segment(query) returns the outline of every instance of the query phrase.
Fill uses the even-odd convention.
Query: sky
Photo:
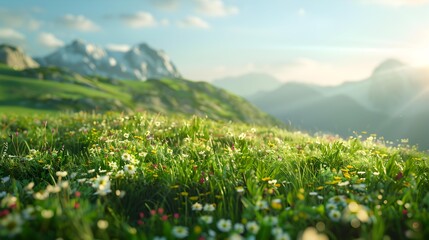
[[[376,66],[388,58],[395,58],[413,66],[429,65],[429,0],[264,0],[75,0],[71,1],[63,0],[22,0],[16,1],[0,0],[0,43],[9,43],[20,47],[32,56],[42,56],[50,53],[76,39],[80,39],[109,49],[127,50],[130,46],[144,42],[156,49],[162,49],[167,53],[186,79],[209,81],[227,76],[234,76],[252,72],[266,73],[272,75],[285,82],[295,81],[323,85],[336,85],[346,81],[360,80],[368,77]]]

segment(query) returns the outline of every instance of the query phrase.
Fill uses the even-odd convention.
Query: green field
[[[86,113],[70,113],[53,116],[3,115],[0,119],[0,238],[35,239],[289,239],[427,239],[429,235],[429,168],[427,155],[405,147],[388,147],[372,136],[358,136],[345,140],[329,136],[315,138],[301,133],[294,133],[278,128],[210,120],[206,118],[156,115],[148,113],[131,114],[107,113],[102,115]],[[180,92],[186,85],[170,86]]]
[[[118,80],[96,77],[82,76],[64,69],[49,67],[17,71],[0,64],[0,113],[33,112],[77,112],[81,111],[90,112],[106,112],[110,111],[130,113],[143,111],[155,113],[164,113],[182,115],[196,115],[217,120],[228,120],[249,123],[279,125],[284,125],[279,121],[260,110],[241,98],[204,82],[197,82],[181,79],[150,79],[146,81]]]

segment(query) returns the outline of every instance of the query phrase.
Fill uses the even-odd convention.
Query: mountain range
[[[410,67],[395,59],[388,59],[375,68],[370,77],[360,81],[348,82],[337,86],[327,87],[298,83],[285,83],[275,90],[262,92],[246,97],[250,102],[264,111],[297,128],[313,132],[322,132],[340,135],[346,137],[362,132],[373,133],[393,141],[408,138],[411,144],[416,144],[425,149],[429,149],[429,129],[427,125],[429,121],[429,68],[425,67],[419,68]]]
[[[75,40],[69,44],[44,57],[34,59],[42,66],[53,66],[65,68],[83,75],[95,75],[99,76],[119,79],[142,80],[153,78],[160,78],[164,77],[175,78],[180,78],[181,75],[167,54],[161,50],[155,50],[145,43],[138,44],[132,47],[127,51],[123,52],[106,49],[91,43],[87,43],[81,40]]]

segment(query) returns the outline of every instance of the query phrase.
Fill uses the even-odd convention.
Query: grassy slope
[[[260,124],[280,124],[275,119],[257,109],[243,99],[216,88],[206,83],[175,79],[149,80],[144,82],[134,81],[114,81],[109,79],[84,77],[77,74],[54,68],[42,68],[33,70],[15,71],[3,65],[0,69],[0,110],[6,112],[15,106],[20,108],[48,110],[89,111],[97,110],[102,111],[123,111],[144,110],[159,113],[174,113],[178,114],[207,116],[213,119],[222,120],[230,120]],[[41,74],[44,79],[38,79]]]
[[[0,177],[11,176],[0,183],[1,202],[0,237],[12,236],[36,239],[109,239],[149,239],[162,235],[172,240],[183,225],[190,239],[207,238],[214,233],[218,239],[224,239],[238,232],[217,225],[222,220],[246,224],[242,236],[260,239],[275,239],[274,229],[280,239],[286,239],[286,233],[295,239],[302,233],[311,234],[311,227],[317,227],[319,233],[333,239],[404,239],[411,236],[416,239],[427,239],[429,235],[429,193],[429,165],[427,155],[405,148],[385,147],[371,137],[367,139],[354,138],[346,140],[327,138],[315,138],[275,128],[258,127],[254,129],[242,124],[232,123],[226,124],[199,118],[165,117],[161,115],[122,115],[118,114],[92,115],[80,113],[54,117],[44,116],[2,116],[0,123]],[[110,176],[109,184],[101,188],[96,183],[100,176]],[[213,204],[214,211],[200,211],[197,204]],[[67,176],[59,177],[59,171],[67,171]],[[135,172],[128,172],[131,164]],[[104,190],[112,190],[101,197]],[[29,182],[35,183],[32,188],[28,187]],[[211,217],[213,222],[204,222]]]

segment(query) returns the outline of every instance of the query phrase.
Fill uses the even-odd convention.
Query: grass
[[[206,83],[196,82],[180,79],[166,79],[142,81],[118,80],[96,77],[83,76],[60,68],[50,67],[31,69],[19,71],[0,65],[0,105],[5,111],[14,107],[19,110],[25,108],[42,112],[48,110],[59,112],[64,111],[70,111],[105,112],[109,111],[128,112],[148,111],[154,113],[162,113],[206,116],[218,120],[227,120],[261,124],[284,125],[267,114],[266,114],[244,100],[225,91],[216,88]]]
[[[260,239],[425,239],[429,236],[429,193],[428,160],[426,155],[407,147],[387,147],[372,136],[358,136],[345,140],[327,136],[317,138],[276,128],[215,121],[206,118],[154,115],[149,113],[127,115],[114,113],[100,114],[76,113],[72,114],[25,116],[2,116],[0,123],[0,178],[0,236],[21,239],[163,239],[227,239],[255,238]]]

